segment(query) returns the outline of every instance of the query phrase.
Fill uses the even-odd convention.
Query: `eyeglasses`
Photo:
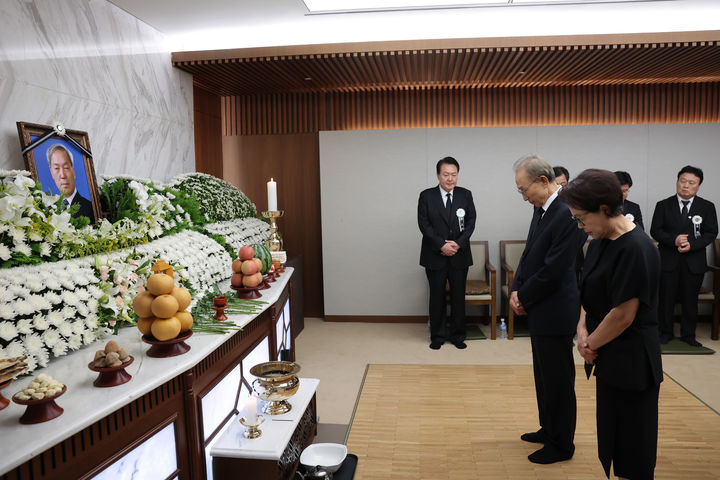
[[[518,188],[517,191],[519,193],[524,196],[525,196],[527,191],[531,188],[532,184],[533,184],[539,181],[539,178],[536,178],[536,179],[532,181],[530,185],[524,188]]]
[[[576,221],[580,227],[584,227],[585,225],[583,218],[588,214],[583,214],[585,215],[572,215],[572,219]]]

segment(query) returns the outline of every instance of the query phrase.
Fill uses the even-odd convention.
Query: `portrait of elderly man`
[[[62,144],[58,143],[49,147],[46,154],[50,173],[60,193],[63,197],[63,201],[66,209],[73,205],[78,204],[81,208],[72,216],[84,216],[89,218],[91,223],[95,223],[95,219],[91,201],[81,195],[76,188],[76,177],[73,154],[69,149]]]

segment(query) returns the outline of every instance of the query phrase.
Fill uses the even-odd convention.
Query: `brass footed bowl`
[[[299,384],[299,380],[296,374],[300,371],[300,366],[294,362],[282,361],[272,361],[256,365],[251,368],[250,372],[253,376],[257,377],[252,385],[254,391],[258,397],[267,402],[263,411],[271,415],[276,415],[286,413],[290,411],[293,406],[286,400],[298,392]]]

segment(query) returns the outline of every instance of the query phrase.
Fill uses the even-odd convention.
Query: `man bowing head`
[[[510,305],[517,315],[527,315],[530,332],[534,374],[540,430],[520,435],[523,441],[544,444],[544,447],[528,456],[532,463],[548,464],[569,459],[574,455],[574,436],[576,420],[576,398],[574,389],[575,371],[573,352],[573,338],[580,312],[580,304],[575,265],[578,250],[587,237],[576,225],[568,206],[557,197],[561,187],[554,182],[553,168],[537,156],[532,155],[521,158],[514,165],[516,187],[523,199],[533,205],[533,215],[524,251],[519,262],[510,294]]]
[[[466,348],[465,307],[465,290],[468,267],[473,264],[470,248],[470,239],[475,227],[476,213],[471,191],[457,186],[459,163],[453,157],[446,157],[438,161],[436,168],[439,185],[421,192],[418,205],[418,223],[422,236],[420,265],[425,267],[429,285],[429,310],[431,341],[430,349],[439,349],[447,339],[460,349]],[[446,331],[446,283],[450,288],[451,320],[451,331]]]

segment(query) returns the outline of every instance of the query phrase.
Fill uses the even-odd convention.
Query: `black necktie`
[[[687,216],[689,211],[688,206],[688,204],[691,202],[687,200],[681,200],[681,202],[683,205],[681,212],[681,214],[683,217]]]
[[[70,205],[67,199],[63,199],[63,210],[66,210]]]
[[[535,232],[541,221],[544,211],[545,210],[541,207],[536,210],[533,218],[531,224],[530,231],[528,237],[528,241],[533,238]]]
[[[446,201],[446,212],[448,220],[452,220],[452,200],[451,193],[447,192],[446,195],[447,200]]]
[[[538,212],[538,216],[537,225],[539,225],[542,219],[542,217],[545,211],[542,207],[540,207],[537,212]]]

